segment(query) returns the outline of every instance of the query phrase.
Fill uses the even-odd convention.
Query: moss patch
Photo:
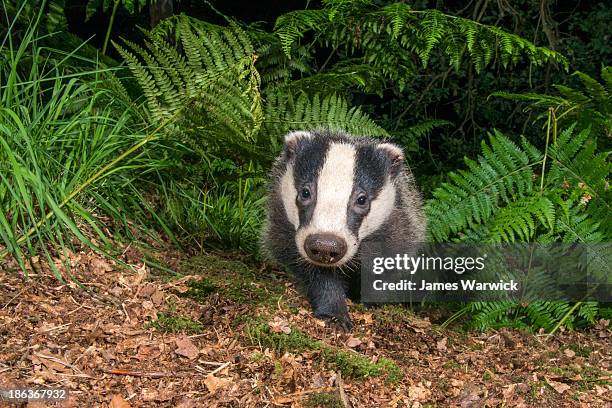
[[[204,276],[203,280],[194,280],[187,283],[191,290],[179,295],[190,298],[202,303],[211,293],[217,293],[235,302],[251,304],[275,304],[284,291],[284,286],[270,275],[259,271],[256,266],[250,266],[239,260],[227,259],[215,254],[210,254],[205,256],[194,257],[185,262],[181,269],[184,274],[195,274]]]
[[[391,360],[383,357],[378,359],[376,363],[371,362],[369,358],[355,352],[325,348],[324,351],[325,360],[332,362],[341,371],[344,376],[354,378],[365,378],[386,376],[385,381],[391,384],[396,384],[401,380],[403,375],[401,369]]]
[[[317,340],[312,339],[306,334],[298,330],[294,329],[288,334],[271,332],[267,323],[261,322],[247,326],[247,331],[251,344],[257,345],[274,350],[279,353],[289,352],[296,353],[301,353],[310,350],[320,350],[324,344]]]
[[[183,297],[191,298],[198,302],[202,302],[211,294],[220,290],[210,279],[205,278],[201,280],[193,280],[186,283],[189,288],[189,290],[183,293],[178,293],[178,296]]]
[[[343,406],[339,396],[333,393],[319,393],[317,394],[311,394],[305,402],[304,406],[308,408],[342,408]]]
[[[345,378],[363,379],[373,377],[384,377],[387,383],[396,384],[401,380],[403,375],[401,369],[391,360],[384,357],[373,363],[369,358],[356,352],[343,350],[327,345],[320,341],[313,339],[303,332],[293,328],[289,334],[271,332],[267,323],[257,323],[247,327],[247,333],[251,344],[269,348],[281,353],[287,352],[300,353],[311,350],[320,350],[324,363],[340,371]]]
[[[149,327],[153,327],[160,331],[167,332],[178,333],[183,332],[192,334],[201,333],[204,329],[202,324],[182,316],[173,316],[162,313],[158,313],[157,320],[148,324]]]

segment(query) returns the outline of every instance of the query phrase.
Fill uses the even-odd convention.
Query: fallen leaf
[[[197,358],[199,354],[199,350],[191,341],[187,336],[183,336],[175,341],[176,346],[177,344],[177,349],[175,350],[176,354],[186,357],[191,360],[193,360]]]
[[[567,357],[571,358],[575,357],[576,353],[572,350],[570,349],[566,349],[565,348],[564,353]]]
[[[156,290],[151,297],[152,302],[157,306],[161,305],[163,302],[165,298],[165,296],[163,292],[158,290]]]
[[[115,394],[112,399],[109,405],[109,408],[131,408],[131,405],[119,394]]]
[[[209,374],[204,381],[205,385],[211,394],[214,394],[216,390],[224,388],[232,381],[229,379],[216,377],[214,374]]]
[[[346,345],[351,348],[354,348],[358,346],[362,343],[360,339],[355,337],[353,337],[351,336],[347,341]]]
[[[325,387],[325,382],[322,377],[320,373],[316,373],[312,378],[312,386],[315,388]]]
[[[570,389],[571,387],[565,383],[554,381],[546,377],[545,378],[546,381],[557,393],[562,394],[566,391]]]
[[[447,343],[448,339],[445,337],[444,337],[436,343],[436,348],[440,351],[446,351],[447,349]]]
[[[268,322],[270,329],[273,333],[280,333],[289,334],[291,333],[291,329],[288,324],[287,320],[277,316],[275,316],[273,321]]]
[[[425,333],[425,330],[430,328],[431,326],[431,322],[427,319],[415,319],[410,319],[409,323],[412,329],[417,333]]]
[[[415,401],[425,401],[430,398],[431,394],[431,391],[425,387],[420,383],[419,384],[410,386],[408,389],[408,395],[411,400]]]

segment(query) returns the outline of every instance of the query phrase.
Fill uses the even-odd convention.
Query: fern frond
[[[368,115],[357,107],[350,107],[345,99],[335,94],[324,97],[318,94],[311,97],[303,92],[296,97],[276,91],[271,93],[267,96],[266,115],[266,132],[278,135],[279,138],[288,131],[292,129],[311,129],[326,128],[334,130],[348,132],[355,135],[372,136],[388,136],[387,132],[373,121]]]
[[[412,65],[412,56],[416,55],[423,66],[427,66],[432,53],[437,52],[448,57],[449,64],[458,70],[462,56],[468,55],[478,72],[499,56],[504,66],[518,61],[521,56],[528,58],[531,63],[538,65],[549,62],[560,64],[567,68],[567,60],[557,52],[536,46],[527,40],[493,26],[484,25],[471,20],[448,15],[436,10],[414,10],[404,3],[395,3],[379,7],[371,0],[347,3],[341,0],[325,1],[323,9],[296,11],[283,15],[276,20],[275,29],[286,55],[290,57],[292,49],[308,32],[315,31],[315,40],[322,45],[343,49],[350,57],[359,54],[363,63],[372,64],[385,72],[388,78],[400,84],[406,80],[401,69]]]

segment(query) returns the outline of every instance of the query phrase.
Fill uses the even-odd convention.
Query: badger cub
[[[327,131],[296,131],[286,135],[283,152],[272,167],[266,224],[262,238],[265,252],[293,272],[303,287],[316,317],[330,321],[344,330],[350,330],[352,326],[346,303],[346,295],[357,295],[360,288],[360,251],[364,242],[373,241],[391,245],[400,242],[423,242],[425,226],[421,197],[414,184],[413,176],[404,164],[404,154],[400,147],[383,141]]]

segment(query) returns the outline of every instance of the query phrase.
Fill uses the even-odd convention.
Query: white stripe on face
[[[289,221],[294,227],[296,231],[299,226],[299,217],[298,208],[296,202],[296,189],[294,179],[293,163],[289,163],[280,183],[280,191],[281,197],[286,214]]]
[[[396,192],[394,186],[387,177],[387,179],[383,187],[375,199],[370,203],[370,210],[363,220],[359,229],[359,238],[362,240],[380,228],[383,223],[388,219],[395,206],[395,196]]]
[[[356,150],[353,145],[340,143],[332,143],[329,147],[324,164],[318,176],[315,208],[309,224],[296,233],[296,245],[303,257],[307,258],[303,246],[307,236],[314,233],[332,233],[345,240],[348,248],[346,256],[339,263],[352,257],[357,249],[357,241],[348,228],[347,211],[353,188],[356,157]]]

